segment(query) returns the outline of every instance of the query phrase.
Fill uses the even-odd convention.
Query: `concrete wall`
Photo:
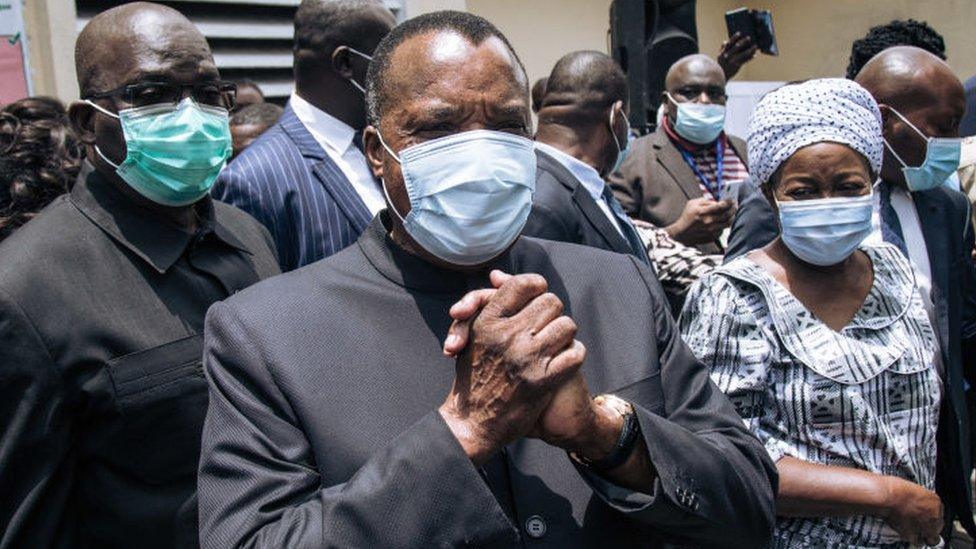
[[[75,17],[74,0],[27,0],[24,5],[24,19],[29,48],[29,58],[34,95],[47,95],[69,100],[76,98],[78,94],[76,75],[74,69]]]
[[[703,52],[715,56],[726,35],[724,12],[743,5],[771,9],[782,54],[776,58],[761,55],[741,71],[738,80],[781,81],[814,77],[843,75],[848,60],[851,42],[865,33],[870,26],[884,23],[896,18],[915,18],[927,21],[945,36],[950,66],[964,79],[976,72],[976,0],[697,0],[699,41]],[[531,80],[547,75],[555,61],[565,53],[579,48],[606,51],[610,0],[405,0],[408,17],[438,9],[466,9],[492,20],[509,37],[525,64]],[[25,21],[30,44],[32,76],[35,93],[55,95],[67,100],[77,96],[73,64],[75,0],[26,0]]]
[[[847,67],[852,42],[865,34],[870,27],[899,19],[912,18],[927,22],[946,39],[948,63],[963,80],[976,73],[976,0],[719,0],[697,0],[699,41],[702,52],[715,55],[727,34],[723,12],[745,5],[753,8],[771,10],[781,54],[777,57],[761,55],[744,67],[737,78],[743,80],[768,80],[785,81],[815,77],[844,76]]]
[[[536,79],[548,75],[556,61],[570,51],[588,49],[609,52],[609,12],[610,0],[467,0],[467,10],[493,22],[509,39],[526,67],[531,85]]]
[[[738,80],[785,81],[815,77],[844,76],[853,40],[862,37],[870,27],[897,19],[913,18],[926,21],[945,37],[949,64],[964,79],[976,72],[976,0],[697,0],[697,21],[701,52],[715,56],[727,35],[724,12],[742,6],[771,10],[781,52],[778,57],[760,55],[740,72]],[[509,37],[525,64],[531,80],[547,75],[555,61],[565,53],[578,49],[595,49],[606,52],[610,0],[466,0],[467,9],[492,21]],[[459,1],[425,0],[429,4],[454,3]]]

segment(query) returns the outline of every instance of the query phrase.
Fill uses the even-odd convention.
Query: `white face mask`
[[[873,195],[869,194],[864,196],[849,198],[845,197],[777,202],[781,228],[781,238],[790,251],[804,262],[819,266],[836,265],[852,254],[872,230],[871,220],[873,209]]]
[[[397,155],[379,138],[384,148],[400,165],[411,208],[405,218],[395,209],[383,182],[384,193],[392,211],[402,221],[404,228],[414,241],[428,252],[446,262],[463,266],[481,265],[500,255],[515,241],[527,221],[535,188],[536,168],[535,149],[531,140],[503,132],[476,129],[440,138],[406,148]]]
[[[696,144],[708,144],[716,140],[724,129],[726,109],[724,105],[704,103],[700,104],[688,102],[679,103],[668,92],[667,97],[677,106],[677,112],[674,129],[680,136]]]

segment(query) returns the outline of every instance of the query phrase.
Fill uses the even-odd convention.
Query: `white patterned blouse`
[[[679,323],[683,339],[710,370],[713,381],[728,395],[749,428],[763,443],[775,462],[786,455],[814,463],[855,468],[900,477],[930,489],[934,488],[936,464],[936,435],[942,384],[933,362],[937,341],[921,301],[910,265],[896,248],[886,244],[861,246],[874,266],[874,283],[858,313],[839,333],[826,326],[762,268],[747,257],[738,258],[701,279],[690,292]],[[880,517],[858,516],[838,518],[778,518],[773,547],[908,547]]]

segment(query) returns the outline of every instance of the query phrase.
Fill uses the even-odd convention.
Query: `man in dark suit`
[[[927,152],[927,137],[955,138],[959,136],[959,123],[966,106],[962,84],[943,60],[919,48],[900,45],[883,51],[866,64],[855,79],[875,97],[881,109],[886,149],[879,180],[875,188],[876,203],[875,230],[870,238],[888,242],[900,248],[913,265],[924,303],[940,342],[940,366],[945,390],[939,429],[938,476],[937,491],[942,498],[949,518],[957,520],[973,535],[976,526],[972,521],[971,486],[973,438],[971,408],[966,404],[976,380],[976,278],[970,254],[975,244],[967,197],[940,184],[928,190],[910,190],[903,170],[906,166],[922,166]],[[775,220],[768,201],[756,201],[740,206],[739,214],[754,220],[765,218],[764,226]],[[743,222],[734,226],[732,238],[756,247],[765,245],[766,235],[750,235],[759,224]],[[740,253],[747,253],[749,246],[741,246]]]
[[[296,89],[278,123],[252,144],[223,171],[214,188],[214,197],[239,207],[252,215],[268,228],[276,242],[282,271],[292,270],[333,254],[354,242],[384,203],[380,186],[370,172],[361,150],[361,132],[365,124],[365,110],[362,85],[371,53],[379,41],[396,24],[393,15],[380,0],[303,0],[295,15],[294,58]]]
[[[658,546],[663,540],[695,545],[762,545],[771,530],[775,473],[762,444],[747,434],[740,419],[678,336],[660,288],[649,269],[633,257],[575,245],[518,236],[530,208],[535,169],[526,74],[504,36],[484,19],[462,12],[434,12],[411,19],[394,29],[377,48],[367,82],[370,123],[364,138],[371,166],[387,187],[389,203],[356,244],[326,260],[239,295],[211,310],[205,359],[211,393],[200,471],[201,543],[206,546],[505,547]],[[444,216],[451,211],[480,211],[482,215]]]
[[[207,190],[231,147],[226,109],[233,105],[231,87],[222,82],[205,38],[187,19],[171,8],[137,1],[93,16],[77,38],[76,66],[82,101],[72,103],[69,112],[74,130],[85,147],[94,169],[0,246],[0,520],[0,547],[120,547],[173,548],[187,538],[184,525],[195,531],[196,508],[193,500],[207,392],[201,366],[204,316],[210,305],[278,271],[271,236],[254,219],[233,207],[212,201]]]
[[[538,114],[537,145],[538,166],[532,211],[523,231],[524,235],[586,245],[633,255],[643,262],[648,263],[647,253],[633,225],[603,180],[624,152],[629,138],[626,108],[628,97],[626,77],[610,56],[594,51],[581,51],[568,54],[558,61],[549,77],[545,103]]]
[[[744,142],[724,133],[725,77],[722,68],[708,56],[697,54],[680,59],[669,69],[662,98],[667,110],[663,122],[654,133],[637,139],[632,146],[633,150],[609,179],[615,195],[629,215],[667,229],[675,240],[710,254],[720,253],[724,250],[719,238],[729,226],[735,211],[735,202],[726,195],[725,188],[729,182],[742,180],[747,177]]]
[[[972,506],[973,438],[971,410],[966,404],[966,385],[971,389],[976,383],[976,284],[971,254],[975,243],[966,195],[948,189],[942,184],[948,173],[930,190],[914,190],[915,182],[908,182],[903,167],[922,166],[930,143],[927,138],[958,138],[960,121],[965,111],[965,99],[962,84],[945,62],[927,51],[909,45],[886,49],[866,64],[855,79],[877,99],[882,114],[884,135],[887,146],[877,189],[880,230],[875,233],[900,248],[913,265],[923,300],[940,340],[944,393],[942,413],[940,417],[937,490],[942,498],[949,518],[959,520],[971,535],[976,535]],[[953,520],[947,520],[947,529],[951,529]]]

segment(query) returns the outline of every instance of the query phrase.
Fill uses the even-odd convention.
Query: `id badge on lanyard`
[[[716,143],[716,181],[713,183],[709,181],[697,166],[692,156],[686,150],[679,148],[679,152],[703,186],[705,187],[715,200],[719,200],[722,181],[723,180],[724,148],[723,139],[719,138]]]

